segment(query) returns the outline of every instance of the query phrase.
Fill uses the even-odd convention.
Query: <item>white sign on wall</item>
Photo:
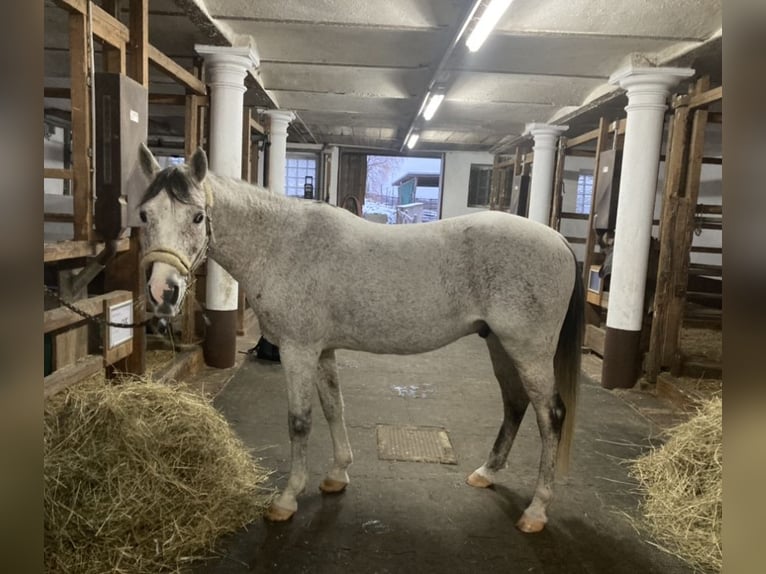
[[[112,323],[129,324],[133,323],[133,304],[132,299],[124,302],[109,306],[108,320]],[[108,348],[112,349],[117,346],[129,341],[133,338],[133,328],[128,328],[116,327],[110,325],[108,333]]]

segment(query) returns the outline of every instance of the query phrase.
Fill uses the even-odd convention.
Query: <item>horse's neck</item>
[[[239,181],[219,177],[212,175],[209,182],[213,197],[213,204],[210,211],[212,234],[209,255],[234,277],[240,281],[249,276],[251,268],[264,268],[276,243],[276,232],[284,223],[286,207],[284,200],[258,187]]]

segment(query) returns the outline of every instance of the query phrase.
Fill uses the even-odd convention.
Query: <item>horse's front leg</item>
[[[333,466],[320,485],[320,489],[326,494],[342,492],[350,482],[347,471],[353,460],[353,456],[349,442],[344,417],[344,405],[338,379],[334,350],[327,350],[322,353],[319,363],[319,374],[317,380],[318,393],[325,417],[328,423],[333,444],[334,460]]]
[[[288,427],[291,444],[291,469],[286,487],[270,506],[265,515],[266,519],[272,521],[284,521],[290,519],[298,508],[297,496],[304,491],[307,480],[307,445],[312,423],[311,414],[312,393],[318,370],[319,351],[283,344],[280,348],[280,355],[287,381],[288,409]]]

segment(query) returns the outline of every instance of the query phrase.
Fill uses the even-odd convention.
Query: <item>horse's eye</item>
[[[204,213],[200,212],[195,215],[193,220],[195,224],[197,224],[201,223],[204,219]]]
[[[140,219],[143,223],[147,223],[147,216],[146,212],[142,210],[139,214]]]

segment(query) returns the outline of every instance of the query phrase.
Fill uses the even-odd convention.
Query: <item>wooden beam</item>
[[[59,369],[44,378],[44,397],[48,398],[65,389],[97,373],[103,369],[103,357],[96,355],[88,355],[75,363]]]
[[[71,92],[69,88],[51,87],[44,87],[44,97],[48,98],[69,99],[71,96]]]
[[[92,165],[91,148],[91,96],[89,84],[90,78],[87,19],[84,13],[71,13],[69,18],[71,98],[72,156],[72,172],[74,223],[74,240],[86,241],[91,238],[93,222],[93,195],[91,173]]]
[[[590,216],[585,213],[565,212],[561,212],[560,216],[562,220],[563,219],[580,220],[588,220]]]
[[[148,57],[153,65],[193,93],[197,95],[207,95],[207,89],[205,83],[167,56],[154,46],[149,44],[147,47],[148,51]]]
[[[255,131],[261,135],[265,135],[266,133],[264,126],[259,123],[255,118],[251,116],[250,123],[250,128]]]
[[[53,309],[48,310],[43,313],[43,319],[44,333],[52,332],[67,328],[87,320],[85,318],[65,307],[61,306]],[[103,311],[103,302],[117,299],[130,298],[130,292],[126,291],[113,291],[108,293],[73,302],[72,304],[84,312],[96,316],[101,315]]]
[[[129,41],[129,31],[127,27],[101,7],[91,1],[91,11],[93,27],[93,35],[102,41],[115,48],[124,48],[125,44]],[[88,5],[88,0],[53,0],[59,7],[67,11],[72,15],[87,15]]]
[[[716,204],[698,204],[695,209],[696,213],[703,214],[722,215],[723,211],[723,206]]]
[[[46,212],[44,215],[44,222],[70,223],[74,223],[74,218],[73,214],[65,213]]]
[[[705,106],[722,99],[722,86],[717,86],[719,87],[692,95],[689,100],[689,107],[693,109]]]
[[[722,247],[695,246],[691,246],[690,252],[697,253],[720,254],[722,253]]]
[[[44,168],[44,179],[60,179],[69,180],[73,179],[73,173],[72,169],[66,168]]]
[[[579,157],[586,157],[591,158],[595,157],[595,150],[584,150],[568,148],[566,152],[566,156]]]
[[[597,128],[586,132],[578,136],[568,139],[567,144],[567,149],[570,149],[591,141],[597,140],[600,134],[600,128]],[[607,133],[613,133],[617,130],[617,135],[622,135],[625,133],[626,119],[621,119],[610,123],[607,127]]]
[[[129,76],[134,80],[143,86],[148,87],[149,81],[149,72],[148,68],[149,58],[149,46],[148,41],[149,37],[148,22],[148,0],[130,0],[129,9],[129,19],[130,27],[129,40],[131,55],[129,72]]]
[[[70,241],[48,242],[44,243],[44,262],[48,263],[52,262],[85,257],[93,257],[97,255],[105,248],[105,244],[100,242],[96,242],[72,240]],[[129,238],[118,240],[117,247],[117,252],[123,252],[129,250]]]

